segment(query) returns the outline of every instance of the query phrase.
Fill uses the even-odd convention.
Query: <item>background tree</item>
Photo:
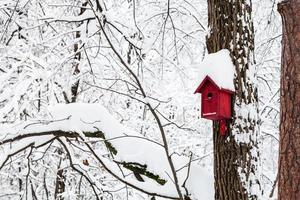
[[[230,1],[216,0],[208,0],[208,24],[211,29],[207,41],[207,48],[209,53],[213,53],[225,48],[229,50],[231,57],[236,69],[234,82],[235,88],[235,94],[232,105],[233,117],[229,124],[230,128],[227,138],[220,135],[218,122],[214,122],[213,126],[214,158],[215,194],[215,199],[220,200],[235,200],[258,199],[260,191],[257,168],[258,154],[257,138],[258,130],[258,97],[256,85],[254,83],[256,78],[255,76],[256,70],[253,65],[254,35],[254,29],[251,15],[252,11],[252,5],[250,0],[242,1],[234,0]]]
[[[282,62],[281,77],[280,100],[281,113],[280,116],[280,139],[279,164],[278,200],[294,200],[299,199],[300,193],[300,164],[299,166],[300,158],[300,2],[297,0],[286,0],[278,4],[278,10],[282,17],[283,28],[282,45]]]

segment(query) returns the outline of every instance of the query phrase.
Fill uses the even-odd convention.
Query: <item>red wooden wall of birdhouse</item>
[[[221,90],[220,91],[219,96],[220,94],[219,100],[220,98],[219,102],[220,102],[219,109],[220,117],[221,115],[222,119],[227,119],[231,118],[231,98],[232,94],[228,92]]]

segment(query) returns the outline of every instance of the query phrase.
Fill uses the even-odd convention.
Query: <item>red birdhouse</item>
[[[226,134],[223,132],[227,130],[226,125],[224,125],[226,119],[230,119],[231,117],[231,97],[234,92],[226,89],[221,88],[208,76],[206,76],[196,90],[195,93],[201,93],[201,117],[204,118],[216,121],[220,121],[220,128],[221,134]]]

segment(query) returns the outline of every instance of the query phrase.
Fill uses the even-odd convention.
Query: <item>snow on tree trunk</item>
[[[253,62],[254,38],[253,33],[253,25],[251,16],[252,6],[250,0],[242,1],[232,0],[228,1],[218,0],[208,0],[208,21],[210,29],[210,34],[207,38],[207,47],[209,53],[213,53],[223,49],[228,49],[235,67],[235,76],[234,83],[236,92],[232,102],[233,117],[229,124],[230,127],[226,137],[221,136],[219,132],[219,123],[215,121],[213,125],[214,154],[215,192],[215,199],[222,200],[235,200],[258,199],[260,195],[261,188],[260,187],[257,169],[258,155],[257,137],[258,131],[258,106],[257,89],[255,83],[255,67],[251,65]]]
[[[280,141],[279,168],[278,199],[285,199],[294,200],[299,199],[300,193],[300,164],[299,166],[300,158],[300,1],[295,0],[279,2],[278,9],[282,17],[283,25],[282,61],[280,99],[281,112],[280,121]]]

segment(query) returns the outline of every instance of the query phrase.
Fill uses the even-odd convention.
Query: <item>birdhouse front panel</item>
[[[219,97],[218,88],[209,82],[207,82],[203,87],[201,98],[201,108],[202,112],[201,113],[201,117],[204,118],[208,119],[215,120],[218,118],[219,108]]]

